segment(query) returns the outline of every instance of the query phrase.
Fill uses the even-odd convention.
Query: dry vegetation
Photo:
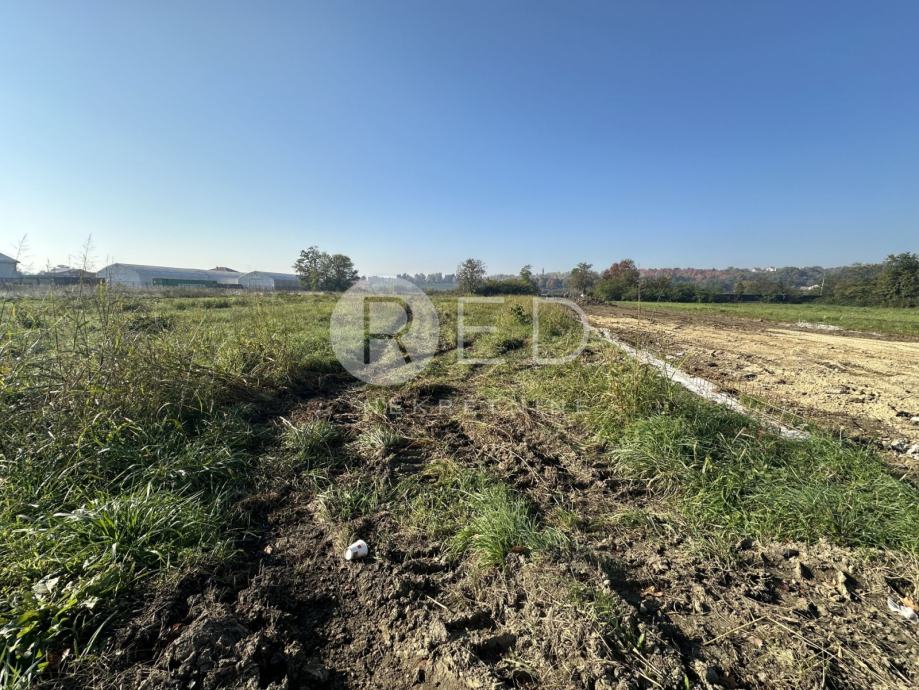
[[[809,441],[782,440],[751,420],[701,401],[597,341],[567,366],[534,368],[527,360],[532,328],[524,301],[466,309],[473,319],[499,326],[470,346],[476,356],[504,356],[501,366],[457,364],[453,301],[438,301],[443,329],[442,351],[422,377],[395,389],[359,385],[340,370],[329,348],[327,330],[333,299],[319,296],[160,298],[99,294],[7,302],[2,306],[0,483],[0,636],[3,686],[195,688],[376,687],[910,687],[916,684],[918,627],[887,611],[886,597],[918,598],[919,489],[893,475],[875,451],[816,432]],[[570,314],[548,308],[539,322],[549,351],[566,352],[581,338]],[[371,544],[367,560],[345,563],[341,550],[357,536]]]

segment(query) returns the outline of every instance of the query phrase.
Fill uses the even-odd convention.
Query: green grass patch
[[[355,479],[345,476],[334,479],[327,489],[320,494],[319,501],[322,513],[326,520],[334,524],[348,521],[360,517],[371,515],[378,511],[387,499],[389,493],[386,486],[381,482],[371,478],[361,477]]]
[[[676,516],[700,539],[732,540],[745,536],[759,539],[815,541],[824,538],[845,546],[881,548],[919,557],[919,489],[893,476],[878,453],[816,431],[809,440],[785,440],[753,420],[700,399],[651,370],[609,349],[597,349],[588,361],[580,360],[559,368],[519,369],[510,385],[491,378],[490,385],[513,390],[532,405],[562,412],[578,423],[594,441],[598,455],[609,460],[616,474],[645,488],[652,498],[672,500]]]
[[[454,557],[470,556],[478,566],[487,568],[503,565],[508,555],[514,552],[527,553],[567,547],[568,540],[559,529],[542,525],[528,501],[505,485],[480,472],[459,468],[450,462],[431,465],[422,476],[408,478],[396,490],[404,497],[408,525],[431,537],[446,542],[446,552]]]

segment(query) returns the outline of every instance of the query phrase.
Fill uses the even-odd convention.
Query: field
[[[742,397],[752,404],[765,407],[791,423],[814,422],[839,433],[884,448],[895,447],[903,452],[919,443],[919,425],[911,420],[919,415],[919,342],[907,336],[865,334],[855,330],[827,330],[797,321],[800,305],[772,306],[769,311],[777,318],[787,309],[785,324],[703,311],[638,310],[634,304],[615,307],[594,307],[589,309],[595,324],[612,329],[620,338],[653,351],[695,375],[717,382],[723,390]],[[848,322],[853,319],[841,312],[838,321]],[[859,315],[861,309],[837,307],[837,311],[852,309]]]
[[[899,602],[919,599],[919,487],[873,448],[813,425],[808,440],[783,440],[760,423],[701,400],[596,339],[571,363],[535,367],[530,360],[533,327],[527,299],[467,307],[467,321],[497,327],[457,352],[455,299],[436,299],[442,327],[439,352],[423,375],[395,388],[361,384],[340,368],[328,344],[332,296],[170,297],[102,293],[8,300],[0,306],[0,464],[0,683],[3,687],[282,688],[472,688],[913,687],[919,678],[919,628],[887,609],[888,596]],[[582,333],[570,312],[544,305],[539,329],[542,355],[572,352]],[[357,537],[369,543],[368,558],[347,563],[341,553]],[[500,357],[498,365],[461,363],[460,356]]]
[[[809,303],[805,304],[741,303],[726,304],[704,303],[649,303],[641,307],[651,312],[672,312],[703,317],[720,315],[787,323],[801,322],[814,325],[821,324],[837,327],[846,330],[919,337],[919,309],[845,306]],[[637,302],[624,302],[619,305],[625,308],[636,308]]]

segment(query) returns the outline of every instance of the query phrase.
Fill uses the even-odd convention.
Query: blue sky
[[[919,249],[919,2],[689,2],[356,1],[327,2],[3,3],[0,7],[0,251],[11,254],[24,234],[32,267],[71,261],[92,233],[97,266],[109,261],[287,271],[299,249],[312,244],[349,254],[363,273],[450,271],[467,255],[483,258],[491,271],[516,271],[521,264],[561,271],[584,259],[600,266],[629,255],[642,266],[825,265],[877,260],[890,252]]]

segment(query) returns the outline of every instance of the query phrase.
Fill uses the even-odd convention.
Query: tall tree
[[[630,259],[625,259],[619,262],[614,262],[610,267],[603,271],[602,278],[606,280],[614,280],[619,281],[626,286],[633,286],[638,284],[640,275],[637,267],[634,261]]]
[[[911,305],[919,302],[919,255],[907,252],[888,256],[884,264],[877,282],[876,292],[879,298],[886,303],[896,305]]]
[[[312,246],[305,250],[302,250],[293,267],[299,277],[304,288],[314,291],[321,289],[322,273],[323,265],[328,256],[321,251],[316,246]]]
[[[473,258],[469,258],[462,263],[457,267],[456,280],[461,291],[465,293],[474,293],[484,282],[486,270],[485,265],[481,260]]]
[[[567,283],[571,289],[582,294],[587,293],[597,280],[597,274],[592,269],[592,264],[581,262],[571,272]]]
[[[535,284],[532,271],[532,266],[528,264],[520,269],[519,275],[522,280],[528,283]]]
[[[311,246],[307,250],[303,250],[294,265],[295,270],[299,276],[302,285],[308,290],[339,291],[345,291],[358,280],[358,273],[349,257],[342,254],[330,255],[320,250],[315,246]]]
[[[630,259],[625,259],[614,263],[602,272],[601,280],[597,284],[594,289],[595,296],[608,301],[626,299],[630,298],[633,293],[637,296],[640,283],[640,274],[634,261]]]
[[[343,292],[351,287],[359,278],[358,272],[354,267],[352,260],[348,256],[341,254],[336,254],[326,258],[322,273],[322,290]]]

